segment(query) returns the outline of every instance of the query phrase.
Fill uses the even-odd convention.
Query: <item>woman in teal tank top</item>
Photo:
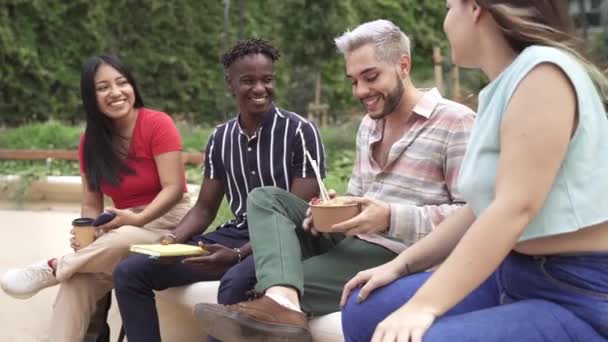
[[[444,24],[455,64],[480,69],[491,81],[480,93],[478,113],[459,175],[459,190],[469,203],[443,222],[431,233],[387,264],[361,272],[346,285],[343,294],[342,324],[347,341],[517,341],[606,341],[608,337],[608,124],[605,107],[608,82],[602,73],[578,52],[582,50],[575,38],[567,0],[446,0],[447,12]],[[424,272],[435,267],[435,272]]]

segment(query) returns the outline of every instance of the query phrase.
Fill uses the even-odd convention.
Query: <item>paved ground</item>
[[[78,215],[79,208],[73,205],[60,205],[50,206],[46,204],[28,206],[27,210],[7,210],[15,207],[10,203],[1,203],[0,208],[0,224],[2,235],[0,242],[0,274],[4,273],[8,268],[25,265],[32,262],[70,252],[68,237],[71,219]],[[48,341],[48,334],[53,303],[57,288],[51,288],[42,291],[35,296],[27,300],[19,300],[9,297],[0,290],[0,342],[13,342]],[[120,319],[116,306],[112,306],[109,319],[113,335],[112,340],[116,341],[118,330],[120,326]]]
[[[10,268],[23,266],[36,261],[70,253],[68,238],[71,227],[71,220],[79,215],[79,205],[74,203],[65,204],[42,202],[36,204],[28,203],[25,208],[17,208],[14,202],[0,201],[0,229],[2,233],[0,241],[0,275]],[[0,342],[49,342],[48,334],[52,312],[52,305],[58,288],[47,288],[28,300],[18,300],[8,296],[0,289]],[[160,301],[156,305],[161,313],[160,322],[163,341],[176,342],[203,342],[206,338],[190,327],[197,324],[191,314],[185,310],[178,309],[174,304]],[[111,328],[111,341],[116,341],[121,324],[121,320],[114,297],[108,320]]]
[[[14,203],[0,203],[0,228],[2,232],[0,243],[0,274],[4,273],[8,268],[25,265],[35,261],[71,252],[68,241],[71,220],[78,215],[79,209],[75,204],[51,205],[47,203],[32,205],[28,205],[27,210],[14,210]],[[48,334],[52,312],[52,305],[57,289],[56,287],[43,290],[35,296],[27,300],[19,300],[9,297],[0,290],[0,342],[13,342],[48,341]],[[116,341],[120,323],[120,318],[117,308],[114,304],[109,314],[109,318],[112,334],[112,340]]]

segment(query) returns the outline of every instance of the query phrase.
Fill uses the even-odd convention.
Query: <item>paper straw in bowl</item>
[[[322,201],[329,201],[329,196],[323,182],[321,178],[319,167],[319,166],[315,160],[313,159],[308,151],[306,151],[306,155],[308,159],[311,164],[317,180],[319,185],[320,193]]]

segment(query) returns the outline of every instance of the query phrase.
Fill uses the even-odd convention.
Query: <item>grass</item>
[[[57,121],[52,120],[42,123],[34,123],[25,125],[12,129],[7,130],[0,135],[0,148],[13,149],[77,149],[80,135],[85,128],[78,126],[71,126],[65,125]]]

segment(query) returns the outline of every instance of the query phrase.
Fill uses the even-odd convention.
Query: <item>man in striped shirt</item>
[[[258,279],[256,290],[265,294],[259,299],[226,307],[199,303],[195,309],[205,324],[212,322],[209,333],[225,342],[243,341],[252,336],[259,340],[278,340],[309,341],[311,337],[304,312],[316,316],[338,311],[343,285],[360,271],[386,263],[430,231],[449,214],[465,203],[454,187],[475,114],[465,106],[443,99],[437,90],[421,91],[414,86],[409,77],[411,64],[409,38],[396,26],[387,20],[378,20],[361,25],[336,39],[336,46],[345,55],[347,77],[352,83],[353,95],[362,102],[368,113],[361,123],[357,137],[357,155],[348,190],[353,202],[360,204],[362,211],[356,217],[331,227],[332,234],[320,236],[316,234],[305,204],[279,189],[258,189],[251,194],[248,205],[251,224],[250,228]]]
[[[240,42],[222,57],[228,86],[238,105],[239,113],[235,118],[216,127],[210,137],[205,150],[204,180],[196,204],[175,228],[163,237],[162,243],[176,243],[205,244],[210,253],[204,256],[187,258],[175,263],[158,263],[142,255],[131,256],[120,263],[114,273],[116,295],[128,341],[161,341],[153,290],[159,290],[203,281],[221,279],[232,286],[221,286],[217,301],[227,304],[235,303],[246,299],[246,291],[251,289],[255,281],[255,270],[250,248],[246,202],[249,194],[253,189],[264,186],[273,186],[288,191],[297,197],[307,201],[318,194],[318,186],[312,166],[307,160],[307,152],[319,163],[321,172],[324,172],[324,149],[319,133],[313,124],[296,114],[276,107],[273,101],[275,75],[274,64],[280,53],[266,41],[254,39]],[[224,194],[235,217],[212,232],[202,234],[214,220]],[[237,285],[234,280],[235,273],[239,276]]]

